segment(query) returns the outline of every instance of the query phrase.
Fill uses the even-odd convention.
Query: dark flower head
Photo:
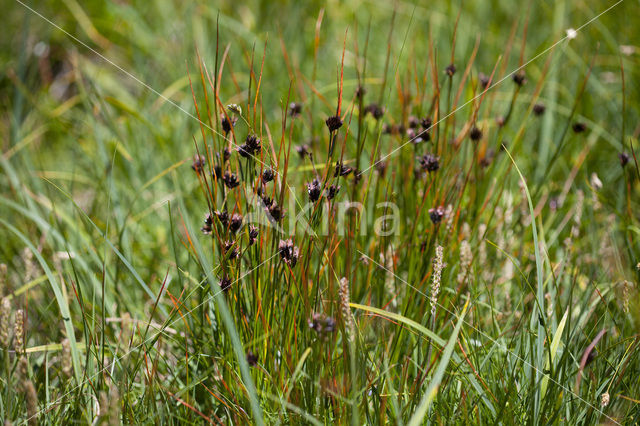
[[[383,116],[385,111],[384,108],[375,103],[371,103],[364,108],[365,115],[370,113],[375,120],[379,120]]]
[[[627,165],[630,159],[629,155],[627,153],[621,152],[623,153],[619,153],[618,155],[620,162],[621,166],[624,167]]]
[[[194,170],[197,174],[201,173],[206,163],[205,158],[204,156],[200,155],[195,155],[191,166],[192,170]]]
[[[226,293],[228,291],[232,284],[232,282],[228,276],[222,276],[224,277],[220,280],[219,285],[222,291]]]
[[[289,114],[291,117],[295,117],[299,115],[302,111],[302,103],[292,102],[289,105]]]
[[[319,199],[321,192],[321,184],[317,178],[314,178],[311,182],[307,183],[307,192],[308,190],[309,199],[311,202],[315,202]]]
[[[409,141],[413,143],[414,145],[417,144],[424,142],[426,137],[427,142],[430,138],[429,134],[425,131],[419,130],[414,129],[416,128],[408,128],[406,132],[407,137]]]
[[[452,77],[456,72],[456,68],[454,64],[452,63],[446,67],[445,70],[446,74],[450,77]]]
[[[249,245],[253,245],[256,241],[259,234],[259,232],[258,228],[252,225],[250,225],[249,228]]]
[[[429,131],[431,128],[433,124],[433,122],[431,118],[430,117],[426,117],[421,120],[421,123],[422,127],[425,131]]]
[[[349,175],[352,171],[352,168],[344,165],[342,162],[336,162],[334,177],[341,176],[345,176]]]
[[[470,139],[477,142],[478,141],[482,138],[483,134],[481,130],[478,127],[474,126],[473,126],[470,132]]]
[[[440,223],[444,216],[445,212],[443,206],[437,206],[439,207],[429,209],[429,213],[432,223],[436,224]]]
[[[326,196],[328,200],[332,200],[338,194],[340,190],[340,186],[335,185],[331,185],[326,192]]]
[[[336,323],[335,319],[329,316],[322,314],[318,313],[314,313],[312,317],[308,322],[309,323],[309,327],[319,334],[323,339],[329,333],[333,333],[336,328]]]
[[[237,149],[238,154],[242,157],[244,158],[248,158],[252,155],[251,154],[250,150],[246,144],[242,144],[244,145],[240,145]]]
[[[225,210],[220,211],[216,210],[214,213],[222,225],[226,227],[228,225],[229,221],[229,217],[227,211]]]
[[[227,134],[231,131],[232,127],[235,126],[235,125],[237,121],[237,117],[233,117],[230,121],[225,114],[221,114],[221,122],[222,128],[224,133]]]
[[[262,174],[262,181],[265,183],[267,183],[273,180],[274,178],[274,174],[273,170],[269,168],[270,169],[265,169]]]
[[[258,358],[250,349],[248,352],[247,350],[246,358],[247,362],[251,367],[255,366],[258,362]]]
[[[479,80],[481,85],[483,89],[486,89],[489,85],[490,81],[490,77],[486,75],[483,73],[479,73]]]
[[[543,115],[546,110],[546,106],[544,104],[540,103],[536,103],[533,107],[533,112],[535,116],[539,116]]]
[[[291,267],[295,266],[299,257],[299,248],[295,247],[291,239],[286,240],[280,240],[279,244],[278,249],[281,259]]]
[[[212,178],[218,180],[216,179],[220,179],[222,176],[222,170],[220,166],[221,165],[215,165],[211,173]]]
[[[367,91],[365,87],[361,85],[359,85],[356,90],[355,94],[356,98],[361,99],[363,98]]]
[[[282,209],[276,202],[272,202],[268,207],[268,211],[271,216],[275,221],[279,221],[284,217],[284,213]]]
[[[335,131],[342,127],[343,123],[342,119],[337,115],[329,117],[326,121],[326,124],[330,131],[331,132]]]
[[[223,151],[223,162],[225,162],[229,160],[231,155],[231,151],[229,147],[225,147]]]
[[[223,176],[223,180],[225,185],[230,189],[232,189],[238,186],[240,182],[235,174],[228,171],[226,171]]]
[[[438,170],[439,168],[439,157],[429,154],[424,154],[420,159],[420,164],[422,169],[427,171],[428,172],[434,172]]]
[[[420,120],[416,117],[414,116],[410,116],[408,119],[408,127],[412,129],[413,129],[417,128],[420,124]]]
[[[575,122],[572,126],[572,130],[576,133],[581,133],[585,131],[587,127],[585,123],[581,122]]]
[[[201,230],[203,234],[208,235],[212,233],[212,225],[213,221],[212,216],[211,214],[207,213],[204,220],[204,224]]]
[[[526,80],[526,75],[524,71],[525,70],[520,70],[512,75],[512,78],[515,84],[519,86],[523,86],[525,84]]]
[[[238,231],[241,227],[243,222],[243,218],[241,214],[236,213],[232,215],[229,225],[229,229],[234,233]]]
[[[300,145],[295,146],[295,149],[301,159],[304,159],[308,154],[309,156],[310,149],[308,145],[304,144]]]
[[[387,166],[387,162],[383,160],[380,160],[375,163],[375,167],[377,171],[380,176],[384,176],[386,174]]]
[[[246,137],[245,142],[246,145],[252,153],[260,152],[261,150],[261,140],[255,135],[251,134]]]
[[[239,254],[239,248],[235,242],[231,241],[225,241],[224,244],[223,249],[224,255],[229,257],[228,258],[231,260],[236,258]]]

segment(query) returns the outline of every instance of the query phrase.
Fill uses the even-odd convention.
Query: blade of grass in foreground
[[[423,420],[435,397],[454,349],[455,344],[466,314],[469,302],[468,298],[462,311],[455,328],[446,345],[443,351],[441,359],[431,381],[416,410],[408,423],[409,426],[417,426],[423,423]]]
[[[539,415],[541,396],[541,387],[536,385],[542,380],[544,345],[546,330],[544,324],[544,314],[543,310],[544,302],[544,291],[543,262],[540,250],[534,207],[530,193],[525,179],[514,159],[508,149],[503,145],[504,149],[514,166],[522,182],[527,199],[531,217],[531,223],[535,257],[536,267],[537,286],[536,293],[536,301],[538,312],[532,310],[531,323],[532,330],[537,323],[536,342],[536,349],[533,353],[535,357],[533,364],[535,371],[536,392],[534,402],[534,419],[538,419]]]
[[[244,387],[245,387],[248,395],[254,420],[256,425],[264,425],[264,421],[256,388],[251,375],[245,352],[233,319],[226,302],[225,297],[220,291],[216,291],[212,289],[213,297],[216,307],[220,313],[224,325],[227,330],[234,352],[238,362]],[[213,268],[200,243],[197,238],[190,238],[196,253],[197,257],[209,283],[212,284],[216,282],[215,278],[212,274]],[[195,235],[189,218],[183,214],[184,224],[189,235]],[[181,202],[181,207],[183,212],[188,211]]]

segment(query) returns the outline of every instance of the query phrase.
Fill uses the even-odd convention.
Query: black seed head
[[[229,259],[231,260],[236,258],[239,254],[239,249],[235,242],[231,241],[225,241],[223,247],[224,255],[228,255]]]
[[[410,116],[408,119],[408,127],[412,129],[416,129],[420,124],[420,120],[416,117],[414,116]]]
[[[346,176],[350,174],[352,172],[352,168],[344,165],[342,162],[336,162],[336,166],[335,170],[334,177],[341,176]]]
[[[446,74],[450,77],[452,77],[456,72],[456,68],[454,64],[453,63],[449,65],[445,68],[445,70]]]
[[[621,166],[624,167],[627,165],[630,159],[629,155],[627,153],[621,152],[623,153],[619,153],[618,155],[620,162]]]
[[[243,218],[241,214],[236,213],[232,215],[229,225],[229,229],[234,233],[238,231],[241,227],[243,222]]]
[[[255,135],[248,135],[245,140],[245,144],[249,149],[252,154],[259,153],[261,150],[261,140]]]
[[[304,159],[308,154],[309,156],[310,149],[308,145],[304,144],[303,145],[299,145],[295,147],[296,151],[301,159]]]
[[[318,179],[312,179],[314,180],[309,183],[307,183],[307,189],[309,197],[310,202],[315,202],[319,199],[321,192],[321,184]]]
[[[273,180],[274,178],[274,173],[272,169],[267,169],[263,171],[262,176],[262,181],[265,183],[267,183]]]
[[[202,234],[208,235],[212,233],[212,225],[213,221],[212,216],[211,214],[207,213],[205,217],[203,226],[200,230],[204,233]]]
[[[326,192],[326,196],[328,200],[332,200],[338,194],[340,190],[340,186],[335,185],[331,185]]]
[[[338,130],[343,125],[343,121],[341,120],[340,116],[337,115],[329,117],[326,121],[326,124],[330,131],[331,132]]]
[[[211,173],[212,178],[218,180],[216,179],[220,179],[222,176],[222,170],[220,166],[219,165],[215,165]]]
[[[197,174],[201,173],[206,163],[205,158],[205,157],[201,155],[198,155],[194,156],[193,161],[191,167]]]
[[[546,109],[546,107],[544,104],[540,103],[536,103],[533,108],[533,112],[535,116],[539,116],[543,115]]]
[[[587,127],[585,123],[581,122],[575,122],[572,126],[572,131],[573,129],[574,133],[583,133],[586,129]]]
[[[302,103],[293,102],[289,104],[289,115],[292,117],[296,117],[301,114],[302,108]]]
[[[361,85],[359,85],[356,90],[355,94],[356,98],[361,99],[363,98],[366,93],[367,92],[365,87]]]
[[[231,155],[231,151],[229,147],[225,147],[223,151],[223,162],[225,162],[229,160]]]
[[[220,211],[216,210],[214,213],[222,225],[225,227],[227,226],[229,222],[229,218],[228,214],[226,210]]]
[[[249,228],[249,245],[253,245],[256,241],[259,234],[259,232],[258,228],[252,225],[250,225]]]
[[[240,182],[239,181],[234,173],[230,173],[229,171],[226,171],[223,176],[223,180],[226,186],[230,189],[232,189],[238,186]]]
[[[434,172],[438,170],[439,168],[439,157],[429,154],[424,154],[420,159],[420,164],[422,169],[428,172]]]
[[[483,73],[479,73],[479,80],[481,85],[483,89],[486,89],[489,85],[490,81],[490,77],[486,75]]]
[[[433,124],[433,122],[431,118],[430,117],[426,117],[421,120],[421,123],[422,127],[425,131],[429,131],[431,128]]]
[[[271,216],[275,221],[279,221],[284,217],[284,213],[282,209],[277,203],[273,202],[272,203],[268,205],[268,209],[269,213]]]
[[[224,277],[220,280],[219,285],[222,291],[226,293],[228,291],[232,284],[231,280],[226,276],[222,276]]]
[[[246,359],[248,364],[252,367],[253,367],[257,364],[258,360],[258,358],[250,349],[248,352],[247,350]]]
[[[299,257],[299,248],[295,247],[291,239],[286,240],[280,240],[279,244],[278,249],[281,259],[291,267],[295,266]]]
[[[240,156],[244,158],[248,158],[252,155],[251,154],[250,150],[246,144],[243,144],[237,148],[237,151]]]
[[[480,140],[482,138],[483,134],[481,130],[478,127],[474,126],[473,126],[470,132],[470,138],[471,140],[476,142]]]
[[[379,120],[383,116],[385,111],[384,108],[375,103],[371,103],[364,108],[365,115],[370,113],[375,120]]]
[[[314,313],[311,319],[308,321],[309,327],[319,334],[323,339],[329,333],[335,332],[336,327],[336,323],[335,319],[329,316],[322,314],[318,313]]]
[[[222,114],[221,115],[221,125],[224,133],[227,134],[231,131],[232,127],[236,125],[237,119],[236,117],[231,118],[231,120],[228,119],[226,115]]]
[[[525,70],[520,70],[512,75],[512,78],[515,84],[519,86],[523,86],[525,84],[526,80],[526,75],[524,71]]]
[[[436,224],[440,223],[444,216],[445,211],[444,210],[443,206],[437,206],[439,207],[429,209],[429,213],[432,223]]]

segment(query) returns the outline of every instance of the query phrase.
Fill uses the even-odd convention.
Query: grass
[[[32,3],[10,0],[5,11],[8,37],[0,39],[0,168],[0,369],[0,417],[8,424],[128,423],[305,424],[634,424],[640,421],[639,297],[640,263],[640,169],[637,163],[640,55],[635,0],[519,3],[488,0],[471,4],[351,1],[343,2],[81,2],[69,0]]]

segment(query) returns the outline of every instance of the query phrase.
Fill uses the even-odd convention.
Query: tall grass
[[[640,169],[638,165],[638,30],[631,17],[638,5],[632,1],[532,3],[524,7],[511,2],[485,1],[469,5],[354,2],[335,4],[280,2],[220,3],[64,2],[12,3],[6,12],[13,39],[2,39],[0,223],[0,305],[0,418],[14,424],[52,423],[391,424],[505,423],[633,424],[639,420],[638,285],[640,277]]]

